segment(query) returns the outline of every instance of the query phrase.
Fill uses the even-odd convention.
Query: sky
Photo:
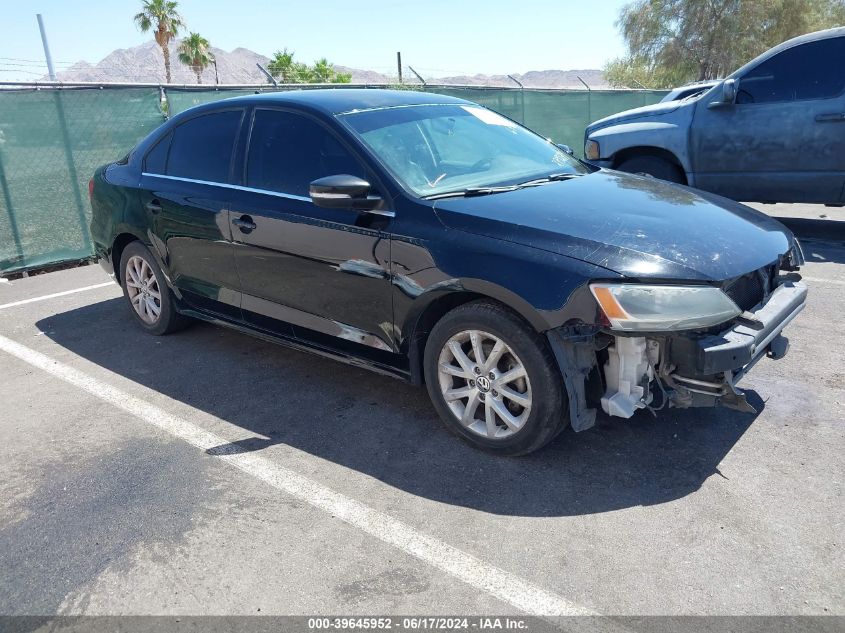
[[[325,56],[334,64],[395,74],[397,50],[402,52],[403,65],[410,65],[426,76],[520,73],[530,70],[601,68],[607,60],[623,54],[623,43],[614,24],[625,0],[525,0],[401,0],[389,1],[361,0],[262,1],[255,0],[179,0],[179,9],[190,30],[200,32],[214,46],[228,51],[241,46],[269,56],[275,51],[287,47],[306,63]],[[33,0],[25,2],[4,2],[0,32],[0,77],[4,80],[36,79],[46,68],[35,14],[42,13],[57,71],[81,59],[95,64],[114,49],[131,47],[152,39],[152,35],[139,33],[131,19],[140,8],[141,0]]]

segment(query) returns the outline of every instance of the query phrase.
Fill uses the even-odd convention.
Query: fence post
[[[526,126],[525,115],[525,95],[524,86],[521,82],[511,75],[510,74],[506,76],[513,81],[519,86],[520,90],[521,112],[521,123]]]
[[[587,124],[592,123],[591,104],[591,92],[592,92],[590,87],[581,77],[576,75],[577,79],[584,85],[588,92],[587,105]]]
[[[93,252],[82,194],[80,190],[78,175],[71,146],[71,141],[68,131],[66,117],[61,95],[61,90],[55,90],[53,94],[57,110],[58,120],[68,170],[70,177],[72,190],[77,209],[80,226],[85,247],[92,255]]]
[[[8,215],[13,238],[19,255],[21,266],[25,268],[25,257],[15,216],[12,205],[11,195],[5,173],[3,162],[2,152],[0,152],[0,188],[2,188],[4,200]]]

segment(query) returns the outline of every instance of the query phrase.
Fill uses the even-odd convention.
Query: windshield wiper
[[[433,200],[454,197],[469,197],[486,195],[517,190],[522,185],[510,185],[506,186],[472,187],[464,189],[425,196],[424,199],[429,200]]]
[[[567,173],[557,173],[513,185],[480,187],[472,187],[460,190],[446,192],[425,196],[424,199],[429,200],[457,197],[468,197],[486,195],[517,190],[523,188],[537,186],[552,182],[572,179],[584,175],[580,173]]]
[[[577,173],[566,172],[562,173],[557,173],[523,182],[516,185],[519,187],[526,187],[539,185],[551,182],[567,180],[582,176],[585,174]]]

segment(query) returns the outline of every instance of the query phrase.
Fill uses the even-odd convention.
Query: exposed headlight
[[[742,311],[733,301],[718,288],[706,286],[685,286],[595,283],[590,285],[590,289],[610,323],[612,329],[627,331],[668,331],[703,328],[719,324],[738,316]]]
[[[600,157],[600,148],[598,142],[593,140],[586,140],[584,148],[584,155],[587,160],[598,160]]]

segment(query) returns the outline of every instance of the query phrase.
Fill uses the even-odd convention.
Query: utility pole
[[[214,67],[215,75],[215,85],[219,85],[219,76],[218,71],[217,62],[216,58],[212,57],[212,63]]]
[[[86,251],[93,255],[93,248],[91,242],[83,199],[79,184],[79,178],[73,154],[71,141],[61,91],[57,89],[52,91],[56,110],[56,114],[70,182],[71,189],[77,209],[77,213]],[[56,77],[50,53],[43,19],[41,14],[36,14],[43,45],[50,80],[56,82]]]
[[[56,77],[50,52],[45,28],[43,19],[41,14],[37,14],[37,20],[42,41],[49,77],[51,81],[56,81]]]
[[[401,85],[403,83],[402,66],[401,56],[401,52],[397,52],[397,62],[398,80]]]

